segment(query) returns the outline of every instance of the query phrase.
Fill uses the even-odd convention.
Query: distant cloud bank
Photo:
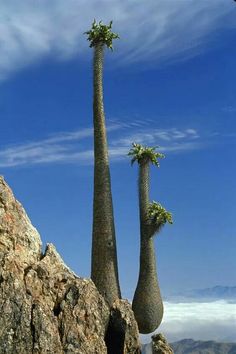
[[[163,322],[158,329],[158,332],[162,332],[167,338],[169,342],[177,341],[182,339],[191,338],[197,340],[212,340],[230,342],[236,342],[236,334],[235,330],[236,326],[236,303],[231,303],[224,300],[218,300],[220,301],[198,303],[200,302],[182,303],[177,303],[165,302],[164,304],[165,310]],[[143,342],[150,342],[150,336],[143,336]]]
[[[232,1],[219,0],[211,1],[202,0],[198,1],[192,0],[181,1],[177,0],[151,0],[144,3],[131,0],[124,1],[118,0],[101,1],[95,0],[86,1],[82,0],[42,0],[38,1],[32,0],[9,0],[0,2],[0,44],[1,48],[0,65],[0,80],[5,79],[13,72],[29,65],[47,56],[53,57],[57,60],[65,60],[75,57],[82,58],[88,51],[88,45],[83,34],[90,26],[94,18],[107,22],[114,19],[114,30],[120,33],[121,40],[116,43],[117,51],[115,58],[124,64],[143,61],[147,62],[152,61],[158,63],[164,60],[185,59],[197,54],[208,41],[210,35],[215,35],[220,29],[228,27],[235,27],[235,7]]]
[[[63,132],[55,134],[40,141],[34,141],[0,148],[0,167],[8,168],[18,166],[28,166],[37,164],[68,163],[76,163],[84,165],[89,165],[93,164],[93,155],[92,144],[93,128],[85,128],[80,130],[72,132]],[[127,158],[127,154],[133,141],[134,142],[146,145],[159,146],[160,152],[177,153],[186,152],[205,147],[203,143],[199,141],[199,135],[197,131],[191,128],[181,129],[171,128],[173,129],[158,129],[154,127],[150,130],[150,128],[146,126],[146,122],[136,121],[129,123],[112,122],[107,129],[109,136],[109,154],[112,162],[122,161]],[[129,133],[132,129],[132,134]]]

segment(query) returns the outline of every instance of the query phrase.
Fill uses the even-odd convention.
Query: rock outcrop
[[[66,266],[53,245],[49,243],[43,255],[41,240],[37,230],[33,227],[22,206],[14,197],[10,189],[2,177],[0,177],[0,306],[1,310],[0,319],[0,354],[63,354],[82,353],[95,354],[112,353],[117,354],[140,353],[140,347],[137,327],[130,304],[124,300],[117,300],[110,310],[91,280],[78,277]]]
[[[174,353],[172,349],[167,342],[167,341],[164,336],[160,333],[152,336],[152,353],[155,354],[172,354]]]

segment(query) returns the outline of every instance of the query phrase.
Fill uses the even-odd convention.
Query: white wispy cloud
[[[90,26],[94,18],[107,22],[114,19],[114,30],[120,33],[121,40],[116,42],[117,52],[116,58],[119,62],[128,63],[138,61],[155,61],[155,63],[168,59],[179,58],[188,58],[197,53],[209,41],[209,35],[216,34],[221,28],[230,27],[235,27],[235,5],[230,1],[221,0],[209,1],[201,0],[197,1],[193,0],[150,0],[146,2],[127,0],[92,0],[88,1],[82,0],[26,0],[22,1],[14,0],[0,0],[0,46],[1,50],[0,63],[0,79],[7,78],[12,72],[28,65],[46,56],[50,56],[58,60],[64,60],[74,57],[82,58],[88,51],[88,44],[83,34]]]
[[[93,163],[93,151],[92,144],[93,128],[85,128],[77,131],[57,133],[39,141],[29,142],[0,148],[0,167],[27,166],[37,164],[62,163],[76,163],[89,165]],[[196,130],[191,128],[179,130],[175,128],[163,130],[154,128],[151,130],[146,126],[145,122],[140,121],[136,121],[129,123],[122,123],[114,120],[107,128],[109,139],[109,153],[111,161],[115,162],[127,159],[127,153],[131,146],[132,142],[155,146],[160,145],[159,150],[163,152],[173,152],[178,153],[204,147],[203,143],[199,141],[199,136]],[[113,137],[117,134],[123,138]],[[132,128],[133,133],[129,134]],[[81,142],[83,139],[83,145]]]
[[[27,165],[58,162],[70,163],[77,161],[85,162],[92,161],[93,154],[91,150],[86,151],[82,151],[81,147],[77,144],[83,139],[93,137],[93,128],[85,128],[80,130],[71,132],[63,132],[51,135],[50,137],[37,141],[19,144],[0,149],[0,167],[12,167],[22,165]],[[110,132],[121,129],[123,127],[121,123],[115,122],[107,126],[107,131]],[[126,128],[129,125],[125,124]]]
[[[210,340],[234,342],[236,341],[236,335],[235,331],[236,325],[236,304],[227,302],[226,300],[220,300],[218,301],[201,303],[197,302],[185,303],[177,303],[165,302],[164,305],[165,311],[163,321],[157,331],[165,334],[169,342],[172,342],[187,338],[191,338],[197,340]],[[143,336],[143,342],[150,342],[150,336]]]
[[[185,139],[195,139],[200,137],[195,129],[189,129],[179,130],[175,128],[169,129],[159,129],[154,127],[151,129],[142,129],[141,131],[137,131],[125,137],[123,137],[113,141],[112,145],[121,145],[128,146],[129,148],[131,141],[136,142],[142,144],[152,144],[158,141],[158,140],[163,141],[171,142],[180,140]]]

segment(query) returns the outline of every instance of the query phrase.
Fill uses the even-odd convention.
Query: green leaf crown
[[[172,216],[173,215],[169,212],[163,207],[158,203],[156,201],[152,201],[154,202],[149,203],[148,212],[148,218],[150,223],[156,225],[162,226],[168,222],[169,224],[173,224]]]
[[[88,36],[87,40],[90,41],[90,47],[94,47],[95,46],[99,43],[105,44],[109,49],[113,50],[112,43],[113,39],[115,39],[119,38],[118,34],[112,32],[111,29],[112,25],[112,21],[110,21],[109,25],[106,25],[101,22],[103,21],[101,21],[97,23],[95,19],[94,20],[92,24],[92,28],[88,31],[83,34],[85,34],[89,35]]]
[[[159,163],[158,159],[160,158],[164,158],[165,156],[161,153],[155,151],[157,147],[150,147],[144,146],[140,144],[134,143],[132,143],[133,148],[129,151],[128,156],[132,156],[131,163],[132,164],[136,161],[140,164],[144,162],[150,162],[158,167],[159,167]]]

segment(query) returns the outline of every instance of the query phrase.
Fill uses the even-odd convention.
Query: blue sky
[[[139,249],[139,230],[137,188],[137,166],[132,167],[126,155],[133,141],[149,145],[158,145],[166,156],[159,169],[151,168],[151,198],[160,202],[173,213],[174,226],[167,225],[155,240],[158,262],[159,279],[163,295],[187,289],[236,284],[235,200],[236,196],[235,166],[236,110],[235,94],[236,90],[235,42],[236,28],[235,18],[236,8],[234,1],[152,0],[145,3],[131,1],[71,1],[39,1],[27,0],[23,2],[13,1],[0,1],[1,22],[0,27],[1,56],[0,61],[0,109],[1,119],[0,142],[0,171],[24,206],[41,235],[43,242],[53,242],[69,266],[80,276],[90,276],[93,175],[92,83],[92,52],[83,33],[89,28],[94,18],[107,22],[113,18],[115,31],[122,37],[114,43],[114,53],[106,51],[104,79],[104,93],[110,155],[112,184],[119,262],[119,270],[123,296],[131,299],[137,282]]]

